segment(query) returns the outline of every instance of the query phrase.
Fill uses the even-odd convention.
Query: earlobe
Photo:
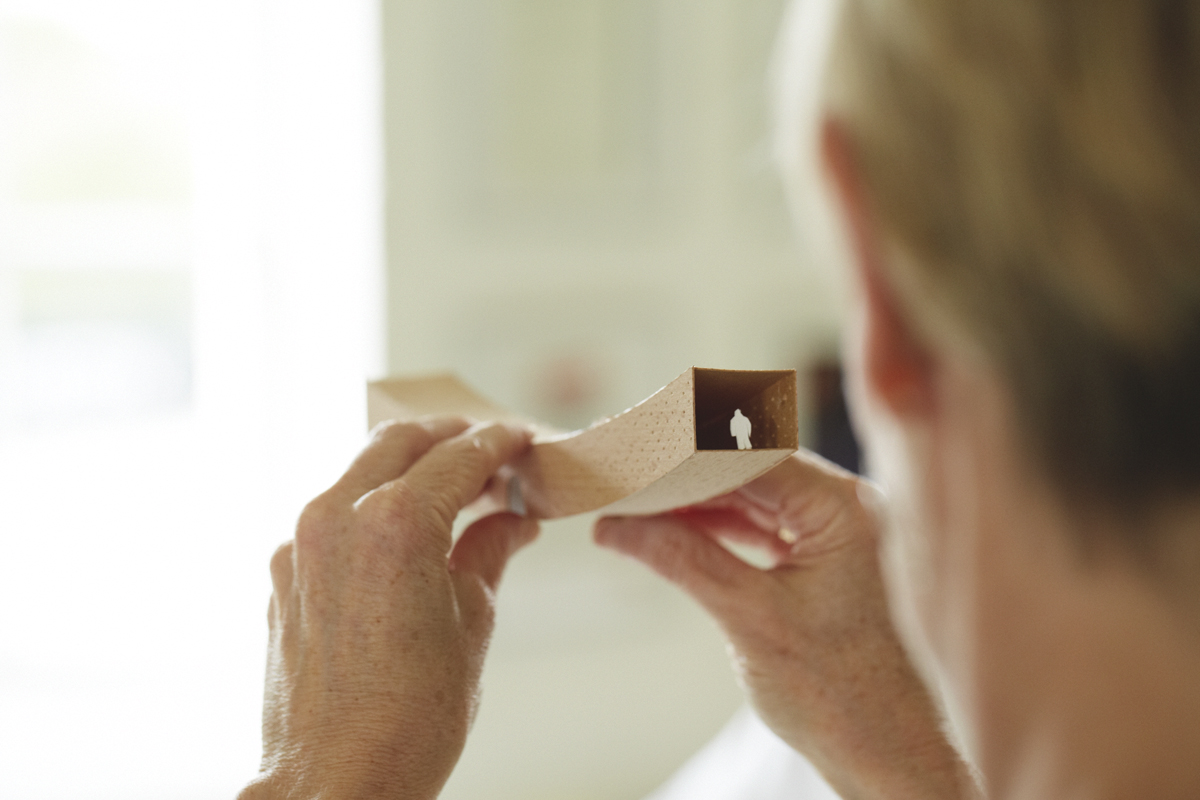
[[[862,340],[862,363],[867,389],[897,417],[927,417],[934,410],[934,357],[907,317],[897,295],[885,276],[884,250],[881,237],[860,178],[849,137],[837,121],[828,118],[823,121],[821,140],[823,162],[849,235],[865,325]]]

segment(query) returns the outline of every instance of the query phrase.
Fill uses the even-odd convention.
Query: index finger
[[[531,432],[523,427],[492,422],[476,425],[460,434],[437,443],[403,475],[368,494],[360,502],[360,506],[391,502],[394,495],[419,504],[434,515],[447,531],[460,511],[480,494],[489,478],[503,465],[511,461],[527,449],[532,438]]]
[[[390,422],[381,424],[372,431],[371,440],[333,487],[330,492],[354,502],[372,490],[402,475],[422,456],[440,441],[463,432],[470,427],[471,422],[461,417],[429,417],[405,422]]]

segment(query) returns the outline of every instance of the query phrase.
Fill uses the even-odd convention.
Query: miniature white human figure
[[[740,409],[736,409],[730,423],[730,435],[736,437],[738,450],[748,450],[753,448],[750,440],[750,436],[752,425],[749,419],[743,415]]]

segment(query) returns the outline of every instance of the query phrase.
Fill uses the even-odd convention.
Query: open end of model
[[[798,448],[799,425],[796,374],[794,370],[774,371],[744,371],[695,368],[694,375],[696,446],[698,450],[716,450]]]

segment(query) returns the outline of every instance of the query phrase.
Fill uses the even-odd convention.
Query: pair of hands
[[[479,679],[493,623],[495,592],[508,557],[537,536],[537,523],[505,512],[481,518],[452,543],[451,530],[457,513],[477,499],[497,470],[529,447],[528,431],[496,424],[473,425],[461,418],[383,425],[340,481],[304,509],[294,538],[273,557],[269,650],[263,724],[263,770],[241,797],[436,797],[458,760],[479,701]],[[596,542],[637,558],[686,590],[720,622],[730,642],[739,678],[760,715],[783,739],[807,754],[845,797],[959,797],[966,776],[940,730],[937,714],[892,631],[875,553],[878,522],[859,497],[863,482],[814,458],[797,456],[738,492],[692,509],[654,517],[601,519],[596,528]],[[723,537],[766,547],[778,563],[768,571],[746,565],[717,543]]]

